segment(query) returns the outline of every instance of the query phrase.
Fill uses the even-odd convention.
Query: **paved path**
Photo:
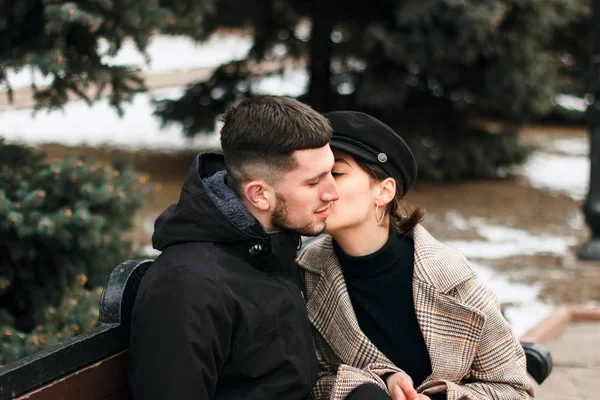
[[[535,399],[544,400],[600,400],[600,322],[576,322],[568,325],[558,338],[543,343],[551,351],[554,363],[554,368],[550,376],[541,386],[537,387]]]

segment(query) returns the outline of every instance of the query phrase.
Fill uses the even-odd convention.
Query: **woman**
[[[486,286],[478,282],[469,262],[459,253],[439,243],[420,224],[425,214],[418,208],[407,216],[401,213],[401,200],[415,180],[417,169],[411,150],[399,135],[377,119],[362,113],[345,111],[326,114],[332,125],[334,133],[331,144],[336,159],[333,171],[341,198],[332,204],[326,230],[329,236],[311,243],[300,255],[299,260],[307,288],[307,310],[312,324],[320,367],[319,378],[312,395],[319,399],[359,398],[358,392],[369,393],[373,390],[393,399],[531,399],[533,388],[526,372],[524,352],[501,313],[495,296]],[[376,399],[376,393],[361,397]]]

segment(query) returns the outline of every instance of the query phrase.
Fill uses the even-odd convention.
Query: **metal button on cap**
[[[378,161],[382,163],[385,163],[388,159],[387,155],[384,153],[379,153],[377,157]]]

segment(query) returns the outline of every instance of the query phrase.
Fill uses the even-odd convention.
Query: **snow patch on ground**
[[[523,175],[531,186],[535,188],[569,196],[576,200],[582,200],[586,197],[589,186],[590,172],[590,161],[588,157],[584,155],[573,155],[557,154],[540,151],[533,154],[522,167]],[[566,141],[563,143],[570,143]]]
[[[534,285],[528,285],[511,282],[490,268],[474,262],[473,266],[478,275],[480,281],[486,284],[496,295],[500,303],[505,306],[505,316],[510,323],[514,332],[517,337],[521,337],[531,329],[538,323],[552,313],[554,309],[552,306],[543,303],[538,300],[538,296],[540,288]]]
[[[446,245],[459,251],[469,259],[476,260],[472,264],[480,280],[491,288],[505,308],[505,315],[511,324],[516,335],[520,337],[553,312],[553,307],[538,300],[541,288],[537,285],[516,283],[509,280],[505,274],[500,273],[485,265],[485,260],[498,259],[517,256],[528,256],[543,255],[564,256],[572,245],[577,244],[577,238],[548,235],[534,235],[529,232],[509,227],[491,223],[483,218],[464,218],[458,211],[449,211],[445,217],[447,223],[452,227],[459,230],[475,230],[482,239],[474,240],[454,240],[442,241]]]

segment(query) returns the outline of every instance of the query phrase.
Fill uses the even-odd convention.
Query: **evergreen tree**
[[[144,87],[140,75],[127,66],[110,65],[103,56],[114,54],[128,37],[143,51],[154,28],[203,40],[222,27],[250,31],[255,41],[246,59],[221,65],[207,82],[191,82],[181,99],[159,102],[156,113],[165,124],[180,124],[186,136],[212,131],[215,116],[240,97],[258,95],[260,78],[304,67],[309,77],[306,93],[299,98],[320,111],[351,109],[372,113],[403,133],[415,151],[422,175],[439,179],[472,176],[503,176],[502,167],[523,160],[525,153],[517,144],[515,133],[523,123],[552,112],[552,95],[563,92],[584,95],[583,75],[587,68],[585,42],[590,12],[587,0],[400,0],[343,2],[339,0],[265,0],[257,2],[234,0],[205,0],[199,3],[176,0],[112,1],[0,0],[0,84],[7,84],[5,71],[30,67],[54,78],[48,89],[36,89],[37,107],[57,107],[65,102],[70,91],[89,100],[87,88],[91,83],[100,88],[111,85],[111,102],[116,106]],[[105,55],[99,52],[102,39],[110,45]]]
[[[12,362],[36,352],[45,346],[56,344],[79,334],[89,331],[95,327],[98,321],[100,300],[103,288],[99,286],[93,290],[86,288],[87,277],[83,274],[78,276],[72,287],[67,290],[61,302],[55,306],[45,306],[42,310],[38,325],[31,331],[22,331],[15,328],[14,317],[4,309],[0,309],[0,366]]]
[[[207,82],[194,82],[180,99],[159,101],[157,113],[165,124],[178,123],[188,136],[212,130],[214,116],[239,97],[257,95],[257,80],[268,75],[285,73],[287,69],[306,65],[310,78],[307,90],[301,99],[320,111],[351,109],[364,111],[381,118],[404,135],[415,151],[422,176],[441,179],[481,176],[495,177],[504,175],[503,167],[523,160],[527,150],[517,146],[516,130],[525,122],[551,111],[553,95],[581,84],[581,68],[565,67],[565,54],[579,45],[569,39],[568,32],[584,34],[585,30],[572,28],[586,25],[589,9],[585,0],[404,0],[377,2],[358,1],[351,4],[337,0],[303,2],[291,0],[265,1],[249,4],[232,0],[220,0],[214,13],[204,18],[205,34],[221,27],[252,27],[255,42],[246,59],[222,65]],[[262,60],[270,60],[270,66],[259,65]]]
[[[4,85],[10,97],[13,91],[7,78],[7,71],[18,71],[26,68],[53,79],[48,87],[40,88],[33,82],[33,87],[37,108],[58,108],[68,101],[68,95],[74,95],[90,102],[94,99],[92,88],[99,94],[110,88],[110,102],[121,111],[120,104],[124,101],[129,101],[136,92],[144,89],[143,79],[132,66],[110,64],[108,57],[117,53],[126,39],[132,39],[139,50],[143,53],[154,30],[173,22],[172,14],[160,7],[157,0],[100,0],[76,1],[54,0],[0,0],[0,89]]]
[[[56,164],[45,164],[42,155],[20,145],[7,144],[0,140],[0,307],[10,314],[16,329],[26,332],[44,321],[43,310],[49,305],[55,307],[63,301],[69,289],[84,274],[88,287],[103,286],[110,270],[124,260],[132,257],[132,246],[123,234],[131,227],[133,216],[150,190],[146,176],[139,176],[130,169],[118,170],[107,166],[89,163],[76,159],[68,159]]]

